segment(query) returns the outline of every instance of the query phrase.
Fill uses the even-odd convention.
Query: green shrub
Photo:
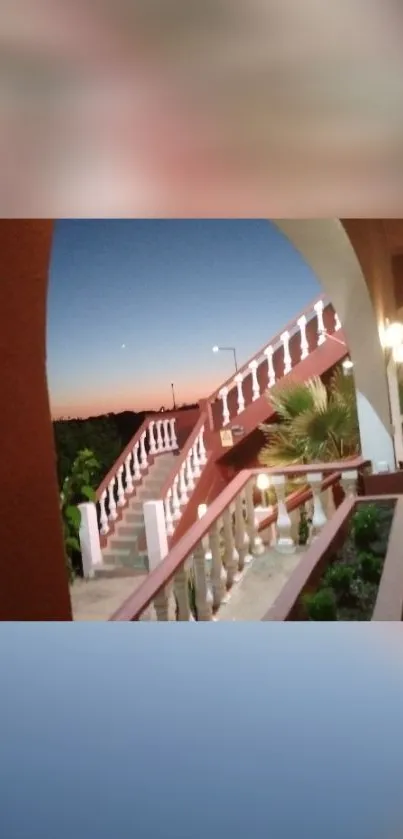
[[[340,598],[343,598],[350,593],[355,574],[355,570],[353,566],[336,562],[329,566],[323,577],[322,586],[325,588],[332,588]]]
[[[330,588],[323,588],[312,594],[307,594],[303,596],[303,604],[310,620],[315,621],[337,621],[337,604],[335,592]]]
[[[380,580],[382,571],[382,559],[370,552],[360,552],[357,557],[359,573],[363,581],[378,584]]]
[[[75,576],[74,560],[80,553],[79,531],[81,520],[81,513],[77,506],[80,502],[95,501],[95,492],[91,485],[91,483],[99,468],[99,464],[90,450],[86,449],[79,452],[73,464],[70,475],[66,477],[63,483],[60,499],[61,511],[63,526],[65,552],[67,572],[71,581]]]
[[[300,514],[298,532],[298,545],[303,546],[307,544],[309,536],[309,526],[310,522],[307,513],[304,504],[300,509]]]
[[[379,534],[379,528],[380,518],[378,510],[375,505],[363,505],[356,511],[352,517],[351,524],[351,533],[356,546],[363,550],[368,549],[371,543],[376,540]]]

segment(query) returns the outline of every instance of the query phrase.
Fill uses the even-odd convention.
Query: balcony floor
[[[74,621],[107,621],[111,616],[134,591],[138,588],[145,578],[145,573],[134,576],[110,578],[103,578],[88,580],[77,579],[71,587],[70,592]]]
[[[215,619],[219,621],[260,621],[274,602],[285,584],[301,560],[306,548],[297,548],[295,553],[289,555],[280,553],[274,548],[268,548],[261,556],[255,557],[245,570],[239,582],[234,585],[228,602],[221,606]]]

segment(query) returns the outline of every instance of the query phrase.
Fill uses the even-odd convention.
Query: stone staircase
[[[145,544],[145,533],[143,511],[144,502],[159,498],[160,491],[174,466],[175,455],[171,452],[157,456],[138,489],[123,509],[122,516],[108,542],[107,547],[102,550],[103,564],[95,569],[95,577],[111,577],[134,576],[148,572],[148,559]]]

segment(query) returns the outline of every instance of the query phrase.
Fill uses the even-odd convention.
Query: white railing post
[[[274,352],[273,348],[270,344],[264,351],[264,355],[265,355],[267,359],[268,371],[268,388],[274,386],[276,379],[275,371],[273,363],[273,358]]]
[[[164,446],[163,447],[162,428],[162,421],[158,420],[156,425],[157,429],[157,453],[159,453],[163,450]]]
[[[179,478],[179,491],[180,503],[181,507],[185,506],[188,503],[189,499],[187,492],[187,488],[185,476],[185,463],[183,463],[180,469]]]
[[[204,426],[203,426],[198,436],[198,448],[199,462],[201,466],[206,465],[207,461],[207,456],[206,449],[204,443]]]
[[[252,401],[256,401],[260,396],[260,388],[258,379],[257,374],[258,361],[255,359],[250,362],[249,367],[251,371],[252,379]]]
[[[191,452],[189,452],[185,462],[185,470],[187,486],[187,489],[192,492],[195,488],[195,484],[194,477],[192,469],[191,456]]]
[[[326,515],[323,506],[321,497],[322,477],[322,473],[307,473],[307,481],[310,486],[312,491],[313,507],[313,512],[311,528],[311,540],[316,538],[327,521]]]
[[[347,470],[342,472],[340,483],[347,499],[356,496],[356,491],[358,475],[358,470]]]
[[[123,475],[124,467],[125,466],[121,465],[118,470],[117,477],[117,491],[118,499],[117,506],[121,507],[125,506],[126,502],[125,494],[123,486]]]
[[[112,479],[108,486],[108,492],[109,514],[109,520],[113,520],[113,521],[117,519],[116,504],[114,496],[114,487],[115,479]]]
[[[317,345],[319,346],[325,342],[326,338],[323,316],[324,305],[323,300],[320,300],[315,303],[314,308],[317,318],[317,328],[318,336]]]
[[[133,492],[134,488],[131,469],[131,453],[125,458],[125,466],[126,488],[126,492],[129,494]]]
[[[164,503],[167,534],[172,535],[174,531],[174,522],[171,505],[172,499],[172,489],[169,489]]]
[[[144,472],[147,468],[147,455],[145,446],[146,432],[145,430],[141,435],[140,440],[140,469]]]
[[[239,414],[244,410],[245,406],[245,401],[243,391],[243,373],[238,373],[235,377],[234,381],[236,382],[237,388],[238,409],[237,412]]]
[[[106,508],[107,490],[105,489],[102,493],[99,503],[100,505],[100,533],[105,536],[109,531],[108,516],[106,512]]]
[[[147,552],[150,572],[158,566],[166,556],[168,552],[168,543],[165,519],[164,505],[161,500],[152,500],[144,503],[143,510]]]
[[[309,346],[306,333],[306,328],[307,320],[305,315],[302,315],[297,321],[300,331],[300,344],[301,354],[300,359],[303,360],[309,355]]]
[[[155,455],[157,451],[156,444],[154,436],[154,433],[155,421],[150,421],[149,425],[149,429],[150,451],[150,455]]]
[[[94,572],[96,568],[102,565],[103,561],[100,543],[96,507],[94,503],[90,502],[86,502],[78,505],[81,516],[79,532],[79,539],[81,551],[83,574],[84,578],[90,578],[94,576]]]
[[[181,505],[178,492],[178,485],[179,479],[178,475],[176,475],[173,482],[172,491],[172,497],[173,519],[176,523],[181,517]]]
[[[135,481],[141,480],[141,472],[139,460],[139,452],[140,444],[138,440],[133,449],[133,455],[134,477]]]
[[[289,344],[290,336],[287,330],[282,333],[280,337],[283,344],[284,362],[284,375],[288,374],[292,368],[292,361],[289,349]]]
[[[167,419],[163,421],[163,450],[167,451],[170,450],[170,443],[168,431],[169,421],[168,419]]]
[[[255,512],[253,496],[254,490],[254,486],[252,480],[249,480],[245,488],[245,499],[247,518],[246,527],[249,538],[249,546],[252,554],[255,556],[262,554],[265,550],[262,538],[259,534]]]
[[[223,387],[219,392],[219,396],[222,400],[223,420],[223,426],[227,425],[230,421],[230,417],[227,399],[228,395],[228,387]]]
[[[277,541],[276,546],[277,551],[281,553],[294,553],[296,549],[294,541],[291,534],[292,528],[292,523],[286,507],[285,498],[285,478],[282,474],[272,477],[272,482],[275,488],[277,497],[277,508],[278,512],[276,524]]]
[[[200,477],[201,473],[200,462],[198,452],[198,438],[196,438],[191,449],[192,461],[193,474],[196,479]]]
[[[176,421],[176,417],[174,417],[169,420],[170,427],[171,441],[171,449],[174,450],[178,449],[178,441],[176,435],[175,427]]]

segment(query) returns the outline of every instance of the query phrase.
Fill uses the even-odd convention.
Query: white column
[[[79,538],[81,551],[83,572],[84,579],[93,577],[95,568],[101,566],[103,562],[99,536],[96,507],[94,503],[88,502],[77,505],[81,515],[81,519],[79,531]]]
[[[227,425],[230,420],[230,416],[229,412],[227,399],[228,395],[228,387],[223,387],[219,392],[219,396],[222,401],[223,417],[223,426]]]
[[[358,474],[358,470],[343,470],[341,477],[340,483],[344,492],[346,497],[349,498],[356,496]]]
[[[178,449],[178,442],[175,429],[176,420],[175,416],[169,420],[170,429],[171,441],[171,449],[174,450]]]
[[[235,377],[234,381],[236,382],[237,387],[238,409],[238,414],[244,410],[245,406],[245,402],[243,392],[243,373],[238,373]]]
[[[148,431],[149,431],[150,449],[150,455],[155,455],[157,450],[155,441],[154,434],[155,421],[150,421]]]
[[[258,380],[257,375],[257,371],[258,363],[255,358],[255,360],[251,361],[249,365],[249,369],[251,370],[252,382],[252,400],[255,401],[260,397],[260,389]]]
[[[114,496],[114,487],[115,479],[112,479],[108,487],[108,491],[109,513],[109,520],[113,520],[113,521],[117,519],[116,504]]]
[[[219,521],[215,521],[212,526],[209,532],[209,545],[212,557],[211,574],[211,580],[213,599],[213,608],[216,612],[220,605],[228,600],[228,596],[226,590],[226,573],[222,563],[220,547]]]
[[[173,518],[174,522],[177,522],[181,517],[181,505],[178,492],[178,486],[179,478],[176,474],[173,484],[172,489],[172,496]]]
[[[393,432],[395,453],[397,461],[403,461],[403,448],[402,425],[400,404],[399,391],[399,386],[397,372],[397,365],[392,355],[387,365],[387,376]]]
[[[247,517],[246,526],[249,538],[249,543],[251,552],[255,556],[262,554],[265,550],[262,539],[259,534],[257,526],[253,497],[254,486],[251,479],[246,486],[245,491],[245,497]]]
[[[121,465],[118,470],[117,477],[117,489],[118,501],[117,503],[119,507],[124,507],[126,502],[125,495],[123,485],[123,475],[124,467],[125,466]]]
[[[239,558],[238,552],[235,546],[235,543],[233,531],[231,507],[227,507],[224,511],[222,516],[224,541],[224,560],[227,576],[227,589],[231,588],[237,577]]]
[[[311,530],[311,539],[315,539],[326,523],[327,519],[323,506],[321,496],[321,490],[323,477],[321,473],[307,473],[307,481],[312,490],[313,500],[313,512]]]
[[[143,508],[147,553],[150,571],[154,570],[162,561],[166,556],[168,552],[168,544],[165,519],[164,503],[161,500],[144,502]]]
[[[303,360],[309,355],[309,346],[306,333],[306,328],[307,320],[305,315],[303,315],[296,321],[300,329],[300,337],[301,341],[300,346],[301,350],[301,354],[300,358]]]
[[[180,469],[179,480],[179,489],[180,503],[181,507],[185,506],[189,500],[187,492],[187,489],[185,477],[185,463],[183,463]]]
[[[195,488],[195,483],[193,474],[192,470],[191,455],[191,451],[186,459],[185,473],[186,475],[187,489],[192,492]]]
[[[188,571],[185,562],[174,577],[174,590],[177,602],[178,610],[178,621],[190,621],[191,617],[191,612],[189,599],[188,576]]]
[[[198,439],[197,437],[191,449],[193,474],[196,479],[200,477],[201,473],[200,462],[198,452]]]
[[[134,478],[137,482],[141,477],[141,473],[139,461],[139,452],[140,444],[138,440],[133,449],[133,458],[134,474]]]
[[[170,443],[168,429],[169,424],[169,420],[167,419],[163,421],[163,449],[165,450],[169,450],[170,448]]]
[[[163,447],[162,428],[162,421],[158,420],[156,425],[157,429],[157,453],[159,453],[163,451],[164,445]]]
[[[201,541],[196,547],[193,556],[193,564],[195,577],[196,601],[197,617],[199,621],[209,621],[212,617],[213,597],[210,591],[207,578],[204,547]]]
[[[273,387],[276,381],[276,377],[273,362],[273,358],[274,352],[273,348],[270,344],[264,351],[264,355],[267,357],[268,373],[268,387]]]
[[[396,467],[396,463],[393,440],[393,428],[387,429],[373,408],[371,404],[361,392],[357,389],[356,394],[356,399],[362,455],[365,459],[369,459],[372,463],[373,472],[394,471]]]
[[[276,524],[277,540],[276,548],[278,552],[287,554],[295,552],[296,547],[291,535],[292,523],[286,507],[285,498],[285,477],[281,475],[272,477],[272,482],[275,488],[277,496],[277,506],[278,512]]]
[[[145,430],[141,435],[140,440],[140,469],[144,472],[147,468],[147,455],[145,446],[146,432]]]
[[[107,496],[107,490],[104,490],[99,501],[100,505],[100,524],[101,526],[100,531],[102,535],[106,535],[109,531],[108,517],[106,511],[106,507],[105,507]]]
[[[323,314],[324,306],[323,300],[320,300],[315,303],[314,308],[317,318],[317,328],[318,336],[317,345],[319,346],[325,342],[326,336],[323,318]]]
[[[246,525],[243,512],[243,493],[239,493],[236,499],[235,506],[235,546],[238,552],[239,558],[239,571],[241,572],[246,564],[250,562],[252,558],[249,552],[249,537],[246,529]]]
[[[204,443],[204,425],[199,433],[198,440],[198,448],[199,462],[202,467],[207,463],[207,455]]]
[[[133,492],[134,488],[132,477],[131,466],[131,453],[125,458],[125,468],[126,488],[126,492],[129,494]]]
[[[164,505],[167,534],[172,535],[174,531],[174,527],[173,518],[171,507],[172,493],[172,489],[170,489],[167,494]]]
[[[283,344],[284,360],[284,375],[288,374],[292,368],[292,361],[289,349],[289,344],[290,336],[287,330],[281,334],[281,340]]]

